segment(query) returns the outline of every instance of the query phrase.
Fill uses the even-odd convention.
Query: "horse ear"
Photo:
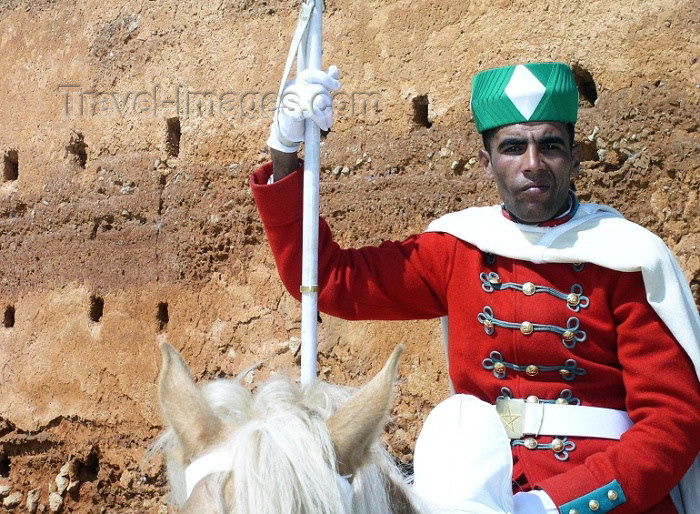
[[[162,366],[159,377],[158,391],[161,410],[167,424],[172,427],[183,450],[183,456],[187,464],[207,446],[216,441],[219,437],[223,429],[223,422],[213,411],[203,398],[192,377],[187,366],[177,351],[169,343],[163,342],[160,346],[162,357]]]
[[[328,426],[336,452],[339,473],[344,475],[353,473],[364,461],[371,447],[378,439],[385,424],[391,405],[393,388],[400,358],[405,346],[401,344],[396,347],[381,371],[368,383],[359,390],[340,408],[328,419]]]

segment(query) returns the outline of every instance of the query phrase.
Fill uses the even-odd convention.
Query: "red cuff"
[[[266,163],[253,172],[250,177],[250,187],[259,211],[261,219],[266,226],[274,226],[284,225],[302,218],[303,212],[303,174],[299,171],[303,170],[303,162],[300,161],[300,166],[294,172],[280,180],[268,185],[268,180],[272,173],[272,162]]]

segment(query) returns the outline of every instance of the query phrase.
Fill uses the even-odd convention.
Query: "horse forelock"
[[[227,472],[212,475],[205,480],[210,495],[219,495],[210,502],[222,504],[226,488],[231,491],[233,500],[226,510],[238,514],[257,514],[261,512],[309,513],[372,513],[391,512],[387,478],[392,475],[395,483],[400,479],[387,452],[378,443],[371,453],[369,462],[356,471],[352,481],[353,499],[349,500],[338,479],[335,452],[326,424],[328,417],[348,399],[353,389],[320,382],[303,386],[277,376],[260,385],[254,395],[235,381],[216,380],[202,386],[202,394],[218,416],[235,427],[224,443],[216,449],[227,459]],[[186,500],[184,469],[180,461],[174,438],[167,433],[162,437],[166,443],[166,455],[173,502],[181,506]]]

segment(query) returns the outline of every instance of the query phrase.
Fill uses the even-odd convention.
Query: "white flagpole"
[[[308,118],[305,122],[303,214],[303,239],[301,297],[302,312],[301,327],[301,383],[306,384],[315,382],[317,374],[317,331],[318,261],[319,180],[320,176],[320,128]],[[305,52],[307,68],[321,69],[322,59],[322,22],[323,0],[316,0],[309,23]]]

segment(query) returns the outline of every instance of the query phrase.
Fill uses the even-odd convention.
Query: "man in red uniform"
[[[346,319],[410,320],[443,317],[451,385],[456,395],[440,405],[428,419],[420,440],[422,465],[440,479],[416,477],[416,486],[444,512],[675,513],[698,513],[698,468],[696,457],[700,449],[700,388],[696,371],[700,366],[700,319],[686,283],[667,247],[656,237],[607,206],[580,203],[568,184],[579,168],[580,150],[572,141],[579,97],[570,68],[561,63],[538,63],[487,70],[475,76],[472,88],[472,112],[485,144],[478,157],[487,177],[495,181],[502,205],[468,209],[436,219],[424,233],[374,247],[343,250],[333,240],[329,226],[321,219],[319,238],[319,310]],[[251,176],[251,185],[283,283],[298,299],[301,275],[302,177],[296,151],[303,136],[303,119],[311,117],[325,130],[333,120],[329,92],[339,87],[335,68],[328,73],[306,70],[294,82],[294,93],[301,96],[296,109],[280,110],[268,138],[273,160]],[[479,476],[479,469],[465,471],[466,460],[484,458],[470,449],[494,444],[494,460],[500,438],[508,442],[508,479],[516,496],[504,495],[498,485],[482,497],[464,482]],[[471,412],[498,420],[497,427],[485,420],[482,432],[474,432]]]

